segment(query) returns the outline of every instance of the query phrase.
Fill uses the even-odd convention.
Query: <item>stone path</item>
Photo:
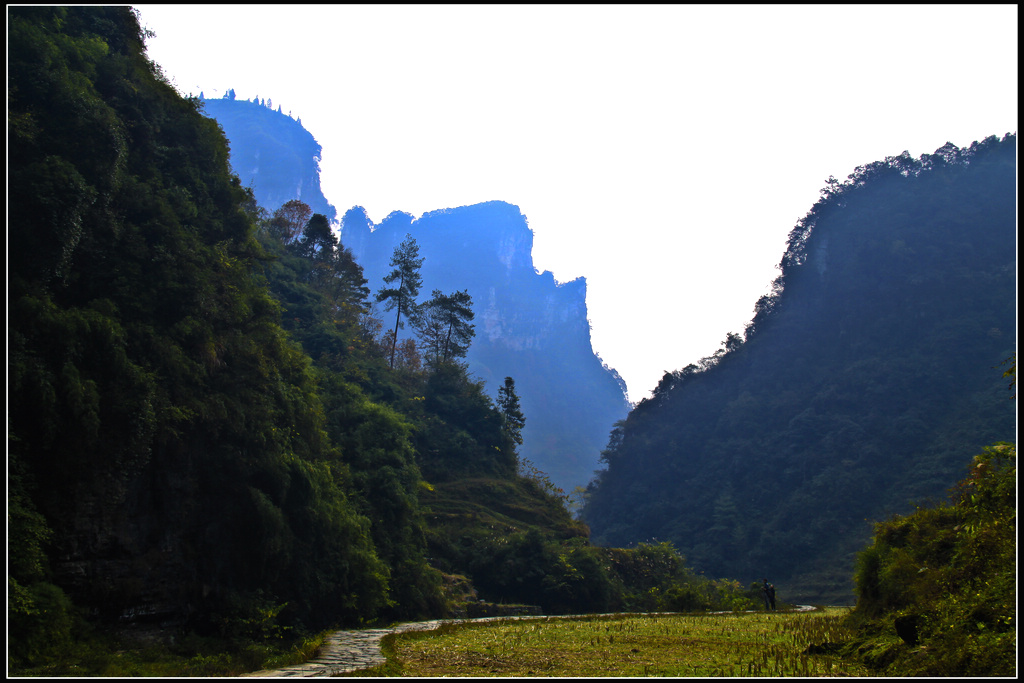
[[[302,664],[273,670],[266,670],[242,674],[248,677],[311,677],[330,676],[362,670],[384,664],[386,660],[381,651],[380,642],[384,636],[395,633],[435,630],[445,623],[478,622],[502,620],[556,618],[541,616],[499,616],[470,619],[451,619],[404,623],[393,627],[350,631],[338,631],[326,638],[319,656]]]
[[[404,623],[393,627],[335,632],[326,639],[318,657],[302,664],[273,670],[266,670],[243,674],[248,677],[328,677],[370,668],[384,664],[386,660],[380,649],[381,639],[388,634],[433,630],[445,623],[480,622],[503,620],[529,620],[570,619],[593,615],[568,615],[564,616],[501,616],[470,619],[454,619]],[[801,605],[792,611],[808,611],[815,608]]]
[[[380,641],[385,635],[408,631],[433,629],[440,625],[441,621],[406,623],[392,628],[385,628],[335,632],[326,638],[319,656],[305,663],[275,670],[266,670],[243,674],[249,677],[306,677],[329,676],[365,669],[384,664],[386,660],[380,650]]]

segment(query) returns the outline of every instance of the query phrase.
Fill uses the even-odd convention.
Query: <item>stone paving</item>
[[[404,623],[388,628],[369,629],[335,632],[326,639],[319,656],[302,664],[273,670],[266,670],[243,674],[248,677],[326,677],[363,670],[384,664],[386,660],[381,651],[380,642],[384,636],[394,633],[435,630],[445,623],[480,622],[506,620],[568,619],[595,615],[569,615],[560,617],[542,616],[500,616],[469,619],[454,619]],[[815,609],[810,606],[797,606],[794,611],[805,611]]]
[[[368,629],[355,631],[338,631],[327,637],[318,657],[301,664],[274,670],[266,670],[245,674],[249,677],[306,677],[329,676],[365,669],[384,664],[385,660],[380,648],[380,641],[385,635],[413,630],[426,630],[437,627],[441,621],[403,624],[393,628]]]

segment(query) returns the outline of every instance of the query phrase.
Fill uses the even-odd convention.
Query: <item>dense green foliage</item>
[[[1013,444],[1001,443],[987,448],[972,461],[968,475],[954,490],[950,503],[922,508],[906,516],[897,516],[876,525],[874,542],[859,555],[856,580],[858,603],[849,623],[859,626],[859,635],[847,649],[884,675],[957,676],[1014,676],[1016,667],[1016,450]]]
[[[955,482],[966,455],[992,442],[1014,438],[1015,412],[996,367],[1015,350],[1016,137],[990,138],[962,150],[950,145],[916,160],[905,154],[859,168],[843,184],[832,178],[821,199],[793,230],[773,293],[760,300],[744,338],[730,334],[716,354],[672,373],[613,432],[603,456],[606,467],[590,490],[584,516],[599,544],[624,545],[652,539],[669,540],[706,573],[754,579],[768,575],[784,595],[809,602],[846,603],[852,599],[850,574],[856,552],[870,539],[870,520],[907,510],[915,502],[939,495]]]
[[[9,467],[24,474],[20,513],[30,524],[32,544],[11,544],[10,553],[46,557],[41,570],[12,570],[11,579],[32,595],[53,584],[94,619],[182,623],[210,632],[240,604],[287,603],[287,618],[310,626],[371,617],[387,604],[388,569],[371,540],[368,521],[354,503],[350,473],[327,435],[327,419],[309,358],[280,326],[280,308],[258,276],[264,254],[243,207],[248,196],[227,169],[228,147],[216,123],[200,114],[197,101],[180,98],[145,57],[138,22],[127,8],[22,8],[10,9],[10,169],[9,384],[10,398]],[[30,601],[18,609],[29,617],[35,608]]]
[[[509,396],[500,409],[457,359],[470,334],[451,335],[447,352],[421,368],[416,346],[401,345],[394,369],[383,321],[372,318],[367,277],[323,215],[291,200],[270,214],[229,170],[227,143],[215,120],[203,116],[201,101],[180,98],[145,56],[142,32],[132,11],[123,7],[18,7],[9,9],[8,554],[8,665],[15,671],[48,674],[224,674],[305,656],[323,628],[446,614],[441,571],[468,576],[494,602],[529,599],[549,611],[587,606],[589,591],[611,595],[599,551],[586,545],[587,529],[571,517],[543,475],[525,469],[517,454],[524,417]],[[493,550],[504,544],[501,560],[528,564],[542,590],[525,592],[506,567],[495,577]],[[162,644],[155,653],[130,647],[132,641]],[[465,296],[449,306],[466,323]],[[659,585],[678,580],[681,560]]]

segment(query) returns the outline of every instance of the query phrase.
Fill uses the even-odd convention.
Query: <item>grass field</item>
[[[365,674],[381,676],[682,676],[865,676],[869,671],[830,653],[849,636],[840,624],[848,608],[828,608],[807,612],[711,614],[622,615],[448,624],[433,632],[403,634],[387,639],[384,647],[390,663]]]

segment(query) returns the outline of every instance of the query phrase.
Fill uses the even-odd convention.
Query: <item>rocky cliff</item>
[[[309,205],[315,213],[323,214],[334,222],[337,212],[324,196],[320,188],[319,165],[322,149],[311,133],[303,128],[302,124],[279,110],[274,110],[260,103],[230,98],[202,99],[205,114],[218,122],[229,142],[231,150],[230,162],[233,171],[245,186],[253,188],[258,204],[271,212],[288,201],[298,199]]]
[[[361,207],[354,207],[343,216],[341,240],[353,252],[374,292],[381,286],[393,250],[409,233],[418,241],[423,260],[421,298],[426,299],[435,288],[447,293],[467,288],[474,301],[476,335],[467,357],[471,372],[486,382],[493,396],[506,375],[514,378],[527,422],[521,454],[567,492],[590,481],[612,425],[629,411],[623,383],[615,371],[603,365],[592,349],[586,303],[586,280],[582,277],[567,283],[557,283],[550,272],[537,273],[532,260],[533,233],[519,207],[498,201],[429,212],[417,219],[404,212],[394,212],[375,226]]]

